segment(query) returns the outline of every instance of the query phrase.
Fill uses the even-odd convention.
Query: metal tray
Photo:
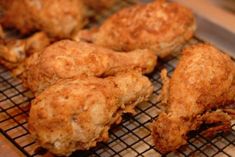
[[[159,103],[156,98],[160,91],[162,85],[159,73],[161,69],[166,68],[171,76],[179,59],[179,55],[170,58],[165,61],[159,60],[159,63],[155,70],[149,77],[154,86],[154,92],[150,101],[141,104],[136,107],[137,113],[133,116],[125,115],[121,124],[112,128],[110,132],[110,140],[106,143],[99,143],[98,146],[88,151],[76,152],[71,155],[73,157],[77,156],[86,157],[88,156],[93,157],[130,157],[134,156],[145,157],[157,157],[162,155],[154,148],[151,136],[150,127],[151,122],[157,117],[160,111]],[[28,156],[51,156],[47,151],[37,148],[39,147],[32,138],[31,138],[27,128],[27,120],[30,107],[30,102],[33,98],[33,96],[29,90],[27,90],[22,86],[21,81],[13,77],[10,72],[0,65],[0,130],[2,135],[7,141],[15,146],[18,150],[19,155]],[[235,156],[235,123],[233,120],[232,125],[233,130],[229,133],[219,134],[212,138],[208,139],[197,133],[192,136],[188,141],[188,145],[184,146],[176,152],[169,153],[165,156],[191,156],[210,157],[214,156],[218,157]],[[98,24],[108,16],[121,8],[125,7],[137,2],[134,0],[122,0],[112,9],[103,11],[101,14],[92,18],[89,26],[93,26]],[[203,42],[195,37],[188,44]],[[0,137],[0,156],[2,155],[7,156],[7,154],[1,153],[3,143]]]

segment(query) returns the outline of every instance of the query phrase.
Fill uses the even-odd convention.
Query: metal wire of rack
[[[144,157],[156,157],[162,155],[154,148],[151,137],[150,124],[158,115],[161,110],[159,103],[156,98],[160,91],[162,85],[159,73],[161,69],[166,68],[171,76],[179,59],[179,56],[175,56],[165,61],[160,60],[158,66],[155,70],[149,77],[154,86],[154,92],[150,101],[140,104],[136,109],[136,113],[134,116],[124,115],[123,120],[121,124],[112,128],[110,132],[110,140],[106,143],[100,143],[94,148],[88,151],[76,152],[71,155],[73,157],[77,156],[86,157],[109,157],[111,156],[120,157],[124,156],[129,157],[135,156]],[[0,130],[2,134],[26,156],[42,156],[47,152],[36,149],[39,147],[30,136],[27,126],[27,120],[30,107],[30,101],[34,98],[31,92],[25,89],[22,85],[21,81],[13,77],[10,72],[0,65]],[[203,156],[210,157],[214,156],[219,157],[230,157],[235,156],[235,123],[233,120],[232,125],[232,131],[225,134],[219,134],[209,140],[199,133],[195,134],[188,140],[188,144],[177,151],[168,154],[165,156]],[[105,11],[93,18],[91,25],[99,23],[106,17],[119,9],[134,3],[136,3],[136,0],[123,0],[111,10]],[[192,43],[203,42],[196,38],[195,38],[190,42]]]

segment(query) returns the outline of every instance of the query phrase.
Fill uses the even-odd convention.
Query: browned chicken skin
[[[176,3],[168,3],[160,0],[147,4],[139,4],[122,10],[116,13],[105,21],[98,29],[86,30],[80,31],[74,35],[73,39],[79,41],[83,40],[87,41],[116,50],[124,51],[128,51],[141,48],[147,48],[153,50],[158,56],[163,57],[167,56],[180,47],[187,41],[191,38],[195,30],[195,21],[191,11],[184,7]]]
[[[53,37],[64,38],[68,37],[75,31],[83,27],[85,23],[85,7],[81,1],[82,0],[23,0],[0,0],[0,4],[4,10],[3,15],[0,19],[0,23],[5,27],[13,27],[18,29],[21,33],[25,34],[36,30],[40,30],[45,32],[49,35]]]
[[[102,79],[93,77],[68,79],[51,86],[38,95],[32,104],[29,119],[29,129],[32,135],[42,147],[46,148],[51,152],[58,155],[68,155],[77,150],[86,150],[92,147],[96,146],[97,142],[106,141],[108,140],[108,132],[112,124],[117,124],[121,122],[121,117],[124,112],[133,112],[134,107],[139,103],[147,100],[153,90],[151,83],[148,78],[138,73],[130,72],[122,73],[115,76]]]
[[[224,54],[212,46],[207,44],[199,44],[187,48],[183,51],[183,55],[173,74],[173,75],[169,82],[169,89],[164,91],[165,98],[163,99],[168,106],[166,113],[161,113],[157,119],[152,125],[152,133],[155,145],[163,153],[175,150],[186,143],[187,135],[190,131],[198,129],[202,123],[215,123],[219,122],[220,126],[215,127],[208,129],[206,133],[213,134],[218,131],[227,130],[231,127],[230,118],[226,113],[215,111],[211,111],[211,109],[221,108],[235,100],[235,66],[230,57]]]
[[[83,42],[79,42],[64,40],[53,44],[45,49],[43,52],[34,55],[27,60],[26,65],[26,69],[22,76],[23,82],[25,86],[30,88],[32,91],[37,92],[41,91],[50,85],[61,79],[71,78],[82,75],[89,76],[105,76],[112,75],[118,72],[122,71],[135,70],[139,71],[143,73],[150,73],[155,67],[157,58],[154,52],[147,50],[138,50],[128,53],[118,53],[111,50],[94,45]]]

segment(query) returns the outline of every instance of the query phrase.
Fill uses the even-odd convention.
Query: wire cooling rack
[[[175,56],[165,61],[159,60],[158,66],[155,70],[149,77],[154,86],[154,92],[150,101],[140,104],[136,109],[137,113],[133,116],[129,115],[124,115],[123,120],[121,124],[112,128],[110,132],[110,140],[106,143],[100,143],[94,148],[88,151],[76,152],[71,155],[73,157],[77,156],[86,157],[131,157],[137,156],[142,157],[157,157],[162,155],[154,148],[151,137],[150,126],[151,122],[157,117],[161,109],[157,99],[162,85],[159,73],[165,67],[171,75],[179,59],[179,56]],[[21,81],[13,77],[10,72],[0,65],[0,123],[1,133],[26,156],[44,156],[47,151],[37,148],[39,147],[31,137],[27,128],[27,120],[30,107],[30,102],[33,98],[32,93],[23,87]],[[210,157],[214,156],[218,157],[235,156],[235,122],[232,122],[232,131],[228,133],[219,134],[214,137],[209,139],[200,134],[193,135],[188,141],[188,145],[184,146],[176,152],[169,153],[165,156],[180,156]],[[90,25],[98,24],[106,17],[123,7],[136,3],[135,0],[123,0],[111,10],[105,11],[91,19],[92,23]],[[191,45],[192,43],[203,42],[196,38],[195,38],[190,41]]]

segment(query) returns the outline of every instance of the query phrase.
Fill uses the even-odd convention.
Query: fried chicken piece
[[[115,14],[105,21],[98,29],[86,30],[80,31],[73,36],[73,39],[77,41],[87,41],[116,50],[128,51],[141,48],[141,49],[146,48],[153,50],[156,54],[162,58],[167,56],[180,47],[187,41],[192,37],[195,30],[195,21],[191,11],[188,9],[176,3],[168,3],[160,0],[147,4],[138,4],[134,6],[124,9]]]
[[[202,122],[205,124],[209,124],[214,126],[210,127],[202,132],[202,135],[206,137],[211,137],[218,133],[218,132],[222,132],[231,131],[231,123],[232,117],[228,114],[220,110],[216,110],[218,111],[215,111],[203,114],[202,118],[201,116]]]
[[[0,45],[0,49],[1,53],[0,52],[1,59],[3,59],[8,62],[12,63],[16,63],[21,61],[26,57],[24,52],[25,50],[25,41],[21,40],[14,40],[7,42],[3,40],[2,40]]]
[[[198,129],[204,120],[208,123],[213,122],[212,117],[218,120],[217,121],[225,119],[225,126],[228,126],[227,118],[219,118],[218,114],[210,115],[210,118],[205,116],[205,112],[209,111],[212,109],[221,108],[235,100],[235,66],[230,57],[208,44],[198,44],[185,49],[178,65],[177,66],[169,83],[169,94],[163,94],[167,96],[167,111],[160,114],[156,121],[152,125],[152,133],[155,145],[163,154],[175,150],[186,143],[187,135],[190,131]],[[211,133],[217,131],[215,129],[222,130],[218,128],[212,128]]]
[[[44,33],[43,32],[39,32],[27,38],[23,39],[1,39],[0,44],[0,63],[2,64],[9,69],[13,69],[17,67],[20,64],[28,57],[33,53],[39,51],[43,49],[50,44],[50,40],[48,36]]]
[[[5,33],[1,25],[0,26],[0,39],[4,39],[5,37]]]
[[[32,19],[31,16],[31,14],[29,14],[29,9],[27,6],[26,0],[20,0],[22,1],[14,0],[2,0],[0,1],[1,11],[3,11],[3,15],[1,15],[0,20],[1,25],[5,28],[9,28],[14,27],[18,29],[21,33],[25,34],[34,30],[35,30],[35,24]]]
[[[118,1],[116,0],[83,0],[84,4],[90,8],[96,10],[94,11],[98,11],[109,8],[113,6],[114,6],[114,4]]]
[[[38,30],[43,31],[47,33],[52,37],[65,38],[69,37],[74,31],[79,29],[83,27],[85,23],[86,10],[84,4],[79,0],[19,0],[1,0],[0,4],[4,10],[2,18],[0,19],[0,23],[5,27],[13,27],[18,29],[21,33],[26,34],[33,31]]]
[[[29,88],[34,92],[40,92],[48,86],[54,83],[58,80],[62,79],[71,78],[82,75],[91,76],[106,76],[116,74],[117,72],[131,70],[137,70],[143,73],[150,73],[155,67],[157,58],[154,52],[147,50],[136,50],[129,53],[118,53],[108,49],[104,48],[91,44],[83,42],[77,42],[68,40],[64,40],[55,43],[46,48],[44,51],[39,54],[36,54],[29,58],[26,63],[26,69],[22,77],[24,85]]]
[[[82,79],[83,78],[78,78],[63,80],[60,82],[51,86],[45,90],[33,101],[29,118],[29,129],[32,135],[42,147],[46,148],[53,153],[59,155],[69,155],[76,150],[86,150],[92,147],[96,146],[97,142],[107,141],[109,137],[108,132],[111,126],[111,125],[120,123],[124,112],[133,112],[135,106],[140,103],[147,100],[153,91],[153,88],[148,78],[138,73],[129,72],[127,73],[122,73],[115,76],[104,78],[100,78],[90,77]]]

